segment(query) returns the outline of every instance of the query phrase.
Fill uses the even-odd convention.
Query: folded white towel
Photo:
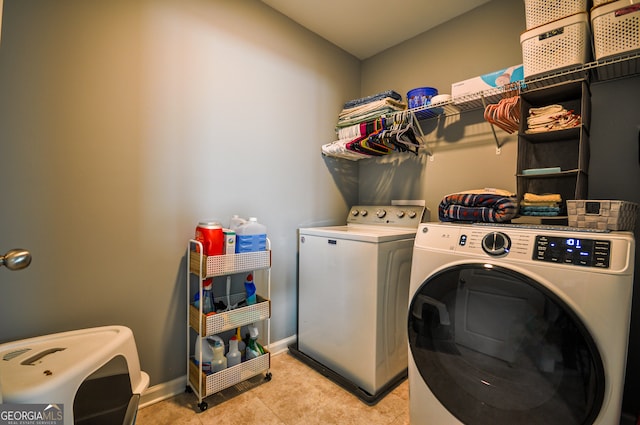
[[[550,105],[542,107],[534,108],[530,108],[529,113],[530,116],[545,115],[551,114],[558,113],[564,110],[564,106],[555,104],[554,105]]]

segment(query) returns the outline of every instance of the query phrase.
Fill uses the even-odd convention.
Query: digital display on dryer
[[[606,240],[596,240],[570,237],[568,238],[541,235],[536,237],[535,246],[533,257],[534,260],[590,267],[608,268],[610,260],[610,252],[611,242]]]

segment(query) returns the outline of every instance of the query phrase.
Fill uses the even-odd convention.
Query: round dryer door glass
[[[451,267],[429,277],[413,296],[409,309],[408,334],[411,355],[423,380],[442,405],[462,422],[468,425],[490,424],[495,425],[532,424],[554,425],[591,424],[598,414],[604,394],[604,376],[602,362],[592,338],[578,318],[565,303],[539,283],[517,272],[496,266],[487,267],[477,264]]]

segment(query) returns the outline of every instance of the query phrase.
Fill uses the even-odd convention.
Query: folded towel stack
[[[372,95],[361,98],[348,101],[344,103],[343,109],[345,110],[359,106],[369,103],[387,98],[390,98],[398,101],[402,101],[402,96],[394,90],[387,90],[382,92]]]
[[[575,127],[581,125],[581,117],[573,111],[567,110],[561,105],[550,105],[545,107],[535,108],[530,108],[529,115],[527,119],[528,127],[526,133],[531,134],[566,129]]]
[[[526,216],[556,216],[560,215],[562,200],[560,194],[541,194],[525,193],[520,205],[520,214]]]
[[[386,114],[407,109],[406,103],[402,102],[402,96],[393,90],[390,90],[363,98],[349,101],[345,103],[343,108],[338,117],[337,129],[354,125],[365,121],[374,119]]]
[[[407,112],[407,105],[402,100],[402,96],[393,90],[389,90],[365,97],[346,102],[338,117],[336,128],[337,140],[322,146],[322,153],[328,156],[352,160],[388,155],[393,152],[409,152],[417,154],[421,144],[417,134],[422,131],[415,127],[415,120],[412,115]]]

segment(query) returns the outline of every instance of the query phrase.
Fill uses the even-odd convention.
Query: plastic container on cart
[[[266,250],[267,231],[266,226],[258,222],[256,217],[250,217],[246,223],[239,226],[236,230],[236,253],[253,252]]]
[[[227,367],[232,367],[241,363],[241,353],[239,349],[239,340],[235,334],[229,341],[229,350],[226,355],[227,359]]]
[[[246,219],[242,218],[238,215],[233,215],[230,221],[229,229],[233,231],[237,231],[238,227],[246,223],[247,221]]]
[[[213,348],[213,356],[211,362],[211,371],[214,373],[219,372],[227,368],[227,360],[225,356],[225,346],[219,341],[215,341]]]
[[[197,336],[195,343],[195,351],[194,358],[197,363],[202,359],[202,367],[203,371],[207,372],[211,372],[211,365],[214,354],[213,349],[207,338]]]
[[[198,223],[195,233],[195,239],[202,243],[203,248],[205,255],[220,255],[224,253],[224,237],[222,225],[218,221],[212,220],[206,220]]]

